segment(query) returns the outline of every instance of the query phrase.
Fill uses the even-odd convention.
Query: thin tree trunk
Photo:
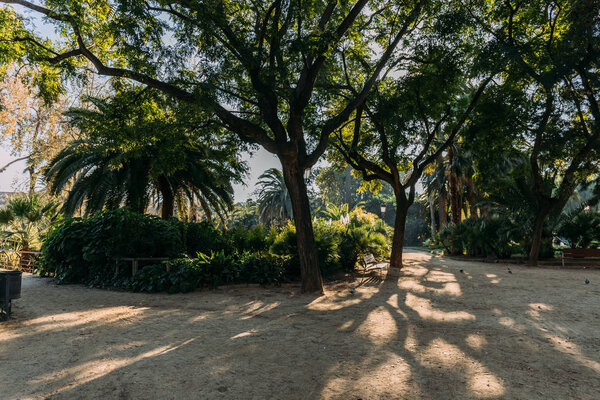
[[[30,165],[26,168],[29,174],[29,192],[28,190],[29,195],[33,195],[35,192],[35,188],[37,180],[38,174],[34,165]]]
[[[281,156],[284,177],[286,185],[290,195],[295,223],[301,273],[302,285],[302,292],[317,293],[323,293],[323,283],[316,248],[313,229],[308,195],[306,185],[304,181],[303,172],[298,166],[297,160],[287,160]]]
[[[158,179],[159,189],[162,198],[161,213],[161,219],[168,219],[173,216],[174,206],[174,195],[171,188],[170,184],[165,176],[160,176]]]
[[[429,206],[430,210],[431,226],[431,233],[432,239],[436,233],[436,229],[435,212],[435,207],[433,199],[433,196],[429,196]]]
[[[407,212],[410,205],[407,200],[396,195],[396,214],[394,226],[394,230],[390,260],[390,268],[402,268],[403,264],[402,260],[403,250]]]
[[[438,199],[438,204],[439,224],[439,228],[445,227],[448,223],[447,214],[447,208],[446,197],[445,193],[441,192],[440,193]]]
[[[448,148],[449,179],[451,214],[451,219],[452,223],[457,224],[460,222],[461,212],[459,201],[458,186],[458,179],[456,175],[452,170],[452,164],[454,156],[454,151],[452,145]]]

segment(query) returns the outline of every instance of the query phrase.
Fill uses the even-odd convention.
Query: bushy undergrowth
[[[193,258],[182,258],[169,261],[169,271],[167,271],[166,263],[145,267],[132,277],[129,287],[134,291],[182,293],[205,287],[214,288],[222,285],[238,283],[254,283],[264,285],[272,284],[277,285],[285,281],[285,272],[286,258],[266,254],[245,252],[240,254],[228,255],[221,251],[209,255],[199,253]]]
[[[240,227],[230,230],[220,231],[209,222],[185,223],[174,220],[165,220],[124,210],[104,211],[88,219],[71,218],[53,229],[45,243],[39,272],[43,275],[56,277],[59,283],[82,283],[90,286],[117,287],[139,291],[151,291],[184,292],[203,287],[213,288],[224,284],[239,283],[276,284],[300,277],[295,228],[291,223],[280,230],[266,230],[260,226],[248,229]],[[322,272],[325,278],[339,271],[353,269],[359,257],[368,252],[383,256],[387,251],[386,226],[372,214],[357,209],[345,222],[319,220],[314,223],[315,239]],[[148,258],[169,258],[169,272],[164,264],[140,265],[140,270],[132,277],[129,261],[115,261],[124,258]]]
[[[388,256],[389,248],[386,227],[382,221],[372,214],[357,209],[349,214],[349,221],[346,222],[318,219],[313,224],[315,238],[321,271],[324,277],[328,277],[339,271],[352,271],[361,256],[370,252],[378,256]],[[289,222],[277,236],[269,250],[274,254],[290,256],[288,272],[291,276],[296,278],[300,276],[300,268],[298,256],[295,227]]]
[[[523,247],[520,243],[524,235],[520,226],[507,217],[499,216],[494,217],[470,218],[464,220],[457,224],[450,224],[444,227],[436,236],[436,242],[442,245],[448,253],[461,254],[465,253],[471,256],[494,256],[498,258],[508,258],[514,253],[523,251]]]

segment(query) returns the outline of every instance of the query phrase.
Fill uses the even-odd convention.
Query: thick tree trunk
[[[312,223],[309,201],[306,184],[304,183],[303,171],[298,165],[297,160],[287,160],[281,156],[284,178],[291,200],[295,223],[301,273],[302,285],[302,292],[317,293],[323,293],[323,283],[319,265]]]
[[[172,217],[174,209],[174,195],[168,181],[166,177],[160,176],[158,179],[159,189],[162,198],[161,213],[161,219],[168,219]]]
[[[536,266],[538,261],[542,241],[543,229],[544,223],[548,213],[543,210],[536,215],[531,246],[529,253],[528,260],[528,266]]]
[[[402,268],[403,264],[402,260],[404,240],[406,219],[408,208],[410,205],[407,201],[396,196],[396,215],[395,219],[394,230],[390,260],[390,268]]]

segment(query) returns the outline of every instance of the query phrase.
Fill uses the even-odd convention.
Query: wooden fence
[[[22,251],[7,249],[0,249],[0,267],[3,268],[23,271],[32,273],[37,269],[41,252],[29,251]]]

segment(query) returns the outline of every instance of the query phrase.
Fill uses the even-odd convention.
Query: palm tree
[[[112,99],[89,99],[95,109],[72,109],[66,114],[70,123],[76,127],[85,135],[85,139],[74,141],[50,161],[45,173],[51,192],[57,195],[71,184],[64,206],[64,212],[70,215],[83,206],[87,214],[106,208],[116,208],[124,205],[140,213],[144,213],[153,199],[160,205],[162,218],[169,218],[173,216],[176,203],[180,212],[199,203],[208,219],[215,213],[224,218],[224,211],[233,205],[233,193],[232,182],[240,182],[246,165],[238,160],[239,154],[236,147],[222,135],[220,129],[203,120],[198,120],[197,114],[151,91],[132,89],[117,93]]]
[[[215,211],[220,217],[233,203],[233,190],[231,182],[239,179],[242,169],[240,164],[228,162],[224,151],[207,149],[199,145],[190,145],[182,149],[186,159],[176,171],[164,172],[154,156],[158,150],[149,146],[145,155],[124,160],[117,151],[100,152],[84,140],[74,142],[58,154],[50,163],[46,171],[46,177],[52,194],[59,194],[72,182],[62,210],[68,215],[72,215],[78,208],[85,206],[85,213],[89,214],[107,208],[116,208],[125,205],[137,212],[144,213],[148,206],[152,193],[158,194],[161,205],[161,216],[166,219],[173,216],[175,201],[179,202],[181,208],[185,199],[191,202],[197,200],[209,219]],[[114,166],[117,160],[121,161],[118,167]]]
[[[18,196],[10,198],[4,208],[0,209],[0,242],[11,245],[12,250],[27,252],[33,250],[39,250],[42,236],[46,233],[56,215],[57,203],[50,201],[44,201],[37,193],[32,195]],[[20,259],[22,264],[29,259],[30,253],[21,253]]]
[[[266,224],[270,224],[276,221],[282,222],[288,219],[293,218],[293,214],[291,200],[286,186],[284,180],[283,174],[278,168],[272,168],[267,170],[259,177],[258,186],[258,209],[260,221]]]

